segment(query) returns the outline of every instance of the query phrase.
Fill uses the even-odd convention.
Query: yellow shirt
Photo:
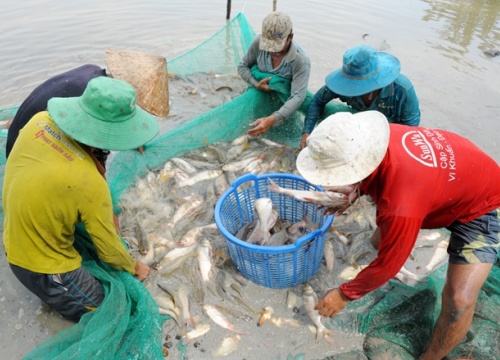
[[[34,272],[49,274],[73,271],[81,266],[82,258],[73,246],[75,225],[82,221],[94,244],[101,259],[116,269],[134,273],[135,261],[126,250],[117,234],[113,221],[113,211],[110,192],[105,180],[98,171],[92,159],[78,143],[64,134],[51,119],[47,111],[37,114],[25,125],[15,143],[6,165],[3,192],[4,228],[3,238],[7,259],[10,263]]]

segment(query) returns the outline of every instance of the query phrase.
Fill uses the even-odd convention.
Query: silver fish
[[[247,240],[250,243],[258,244],[262,245],[269,241],[271,235],[269,231],[274,225],[278,217],[273,217],[273,204],[270,198],[263,197],[256,200],[254,204],[255,210],[257,214],[258,220],[256,226],[252,232]]]
[[[194,329],[186,333],[185,336],[186,340],[188,341],[204,335],[211,329],[210,324],[198,324]]]
[[[210,278],[212,274],[212,258],[213,256],[211,243],[207,239],[203,239],[197,246],[197,254],[198,264],[200,271],[202,280],[204,284],[208,284],[210,282]]]
[[[241,170],[248,166],[249,164],[258,159],[265,157],[265,154],[259,154],[261,155],[251,157],[246,159],[244,159],[227,164],[226,164],[222,166],[222,170],[225,172],[233,172]]]
[[[185,160],[181,158],[175,157],[170,159],[170,161],[176,165],[178,167],[184,172],[187,174],[192,176],[198,172],[196,168]]]
[[[318,311],[314,309],[314,308],[318,302],[317,296],[312,287],[308,284],[306,284],[303,289],[302,294],[302,298],[307,314],[314,324],[316,328],[316,342],[322,336],[326,336],[332,332],[324,326],[321,321],[321,316]]]
[[[447,250],[449,243],[449,239],[447,240],[443,240],[438,243],[432,257],[431,258],[429,262],[425,267],[425,269],[429,272],[433,272],[439,264],[441,264],[448,256]]]
[[[194,185],[195,184],[202,181],[207,180],[213,179],[217,177],[222,174],[223,174],[223,170],[207,170],[197,173],[189,178],[182,181],[178,183],[178,187],[180,188]]]
[[[198,242],[198,238],[203,232],[204,231],[208,229],[216,230],[217,228],[216,224],[215,223],[211,223],[211,224],[201,226],[188,230],[178,242],[179,247],[180,246],[189,246],[194,244]]]
[[[330,273],[333,269],[334,265],[334,260],[335,256],[334,251],[333,244],[331,241],[327,240],[325,241],[324,254],[324,258],[326,266],[326,267]]]
[[[340,272],[339,277],[340,278],[346,280],[351,280],[355,278],[362,270],[368,266],[369,265],[359,265],[355,266],[349,266],[345,268]]]
[[[233,352],[237,350],[238,347],[241,340],[241,336],[239,334],[235,334],[237,335],[225,337],[222,341],[220,345],[217,349],[213,354],[214,357],[219,357],[226,356]]]
[[[215,178],[214,183],[215,195],[217,198],[223,194],[229,187],[225,174],[222,174]]]
[[[236,329],[232,323],[230,323],[228,319],[214,306],[208,304],[204,304],[203,307],[204,310],[211,320],[221,327],[239,334],[247,334],[244,332],[240,331]]]
[[[141,255],[145,255],[149,252],[150,246],[148,239],[148,237],[143,228],[138,222],[135,227],[135,234],[138,244],[138,249]]]
[[[173,249],[168,252],[162,259],[152,266],[153,268],[158,269],[161,273],[165,274],[174,271],[178,268],[180,268],[186,259],[194,254],[197,247],[197,244],[190,245],[192,246],[178,247]]]
[[[343,206],[348,203],[348,199],[346,195],[329,191],[329,192],[311,190],[311,191],[302,190],[298,190],[288,189],[281,187],[277,184],[270,178],[267,178],[271,184],[267,186],[267,189],[273,192],[285,195],[293,198],[297,200],[312,203],[326,207],[338,207]]]

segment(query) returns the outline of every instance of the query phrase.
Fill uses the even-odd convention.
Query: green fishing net
[[[129,274],[115,271],[93,257],[87,234],[79,228],[77,238],[88,269],[103,282],[106,290],[106,299],[97,311],[84,316],[79,324],[61,332],[40,345],[27,358],[60,359],[73,358],[84,359],[96,357],[113,359],[161,358],[161,322],[156,305],[145,288]],[[363,350],[327,357],[332,359],[415,359],[422,351],[429,338],[440,310],[441,293],[446,273],[445,265],[414,287],[390,281],[391,290],[379,289],[350,304],[340,315],[330,321],[329,326],[363,334],[365,338]],[[250,123],[277,110],[289,95],[289,86],[286,80],[274,76],[269,84],[276,92],[265,93],[250,87],[241,95],[197,116],[162,134],[146,145],[143,156],[136,150],[119,152],[108,166],[107,177],[111,192],[115,211],[120,212],[119,200],[123,192],[135,184],[136,179],[149,171],[161,168],[167,160],[211,143],[230,141],[246,132]],[[256,34],[241,12],[218,32],[197,47],[169,61],[167,67],[170,75],[183,76],[199,73],[224,74],[237,74],[237,66]],[[464,340],[449,356],[480,359],[498,359],[500,345],[500,262],[496,263],[481,291],[472,325]],[[272,128],[265,136],[271,140],[295,147],[299,147],[305,111],[313,95],[309,92],[300,110],[280,127]],[[329,103],[321,117],[340,111],[351,111],[349,107],[339,103]],[[18,108],[0,110],[1,120],[13,115]],[[253,69],[254,76],[258,78],[270,76]],[[5,165],[5,152],[3,144],[1,165]]]
[[[82,256],[83,260],[83,266],[96,278],[100,281],[104,288],[105,298],[103,302],[95,311],[85,314],[78,323],[48,339],[27,355],[24,359],[58,359],[62,360],[73,359],[149,359],[154,360],[163,358],[162,345],[162,323],[165,319],[160,317],[158,307],[141,282],[127,272],[114,270],[110,266],[98,259],[95,249],[89,236],[84,227],[81,225],[76,227],[75,240],[75,246]]]

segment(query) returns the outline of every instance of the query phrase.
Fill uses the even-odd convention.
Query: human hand
[[[315,309],[318,310],[319,314],[323,316],[330,317],[334,317],[348,304],[349,300],[337,287],[328,291],[322,299],[316,304]]]
[[[113,214],[113,220],[115,227],[117,233],[121,235],[121,231],[120,227],[119,218],[116,214]]]
[[[146,278],[150,271],[150,267],[138,260],[136,260],[135,267],[135,273],[134,275],[138,280],[142,281]]]
[[[255,86],[258,90],[265,91],[272,91],[268,84],[268,83],[271,79],[271,77],[268,77],[258,82]]]
[[[307,145],[307,139],[309,136],[309,134],[307,133],[303,133],[301,141],[301,149],[305,148]]]
[[[275,116],[274,114],[269,116],[257,119],[257,120],[249,124],[249,126],[253,126],[255,127],[249,130],[248,130],[247,134],[250,135],[255,136],[260,135],[268,131],[271,126],[276,122],[276,114]]]

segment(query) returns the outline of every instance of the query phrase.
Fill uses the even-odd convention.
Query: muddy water
[[[376,2],[327,0],[277,0],[278,10],[288,12],[294,21],[295,38],[306,50],[312,60],[312,72],[309,88],[314,91],[322,86],[325,76],[341,65],[342,53],[351,46],[367,43],[396,55],[401,60],[402,72],[414,83],[421,105],[422,125],[452,130],[468,137],[500,162],[500,144],[498,137],[500,114],[500,56],[490,57],[483,52],[488,49],[500,50],[500,2],[491,0],[385,0]],[[104,66],[104,49],[111,47],[124,48],[164,55],[168,60],[198,44],[225,24],[226,2],[211,0],[172,1],[146,0],[139,1],[125,0],[117,1],[77,0],[69,3],[53,0],[2,1],[0,16],[0,108],[19,104],[32,89],[48,77],[84,63],[94,63]],[[21,287],[8,268],[2,251],[0,255],[0,351],[5,358],[20,358],[44,339],[71,325],[43,307],[37,299]],[[272,9],[272,0],[250,1],[232,0],[232,14],[243,11],[256,32],[260,32],[261,19]]]

